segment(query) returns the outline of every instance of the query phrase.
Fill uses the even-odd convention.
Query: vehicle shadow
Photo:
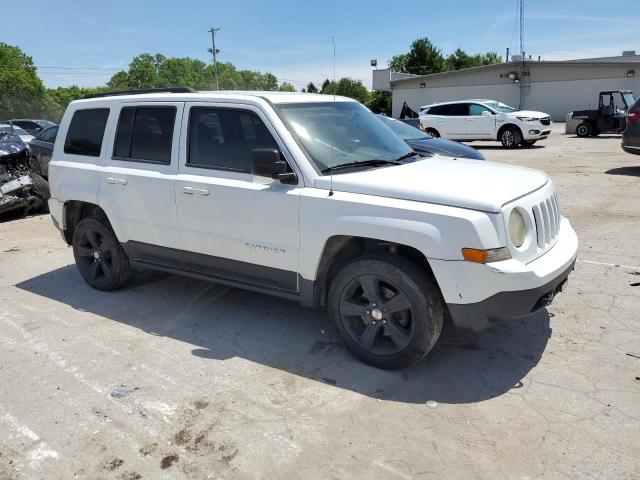
[[[33,217],[44,215],[49,215],[49,213],[40,211],[38,212],[32,212],[25,214],[22,209],[14,210],[0,214],[0,223],[4,223],[12,221],[17,220]]]
[[[614,175],[633,176],[640,177],[640,166],[626,166],[624,167],[620,167],[607,170],[605,173],[610,175]]]
[[[480,333],[460,332],[450,325],[446,326],[438,344],[427,358],[415,366],[400,371],[383,371],[363,364],[348,353],[323,311],[304,308],[294,302],[179,276],[150,272],[139,272],[127,289],[109,293],[93,290],[84,283],[73,264],[16,284],[20,289],[111,320],[124,323],[153,335],[165,336],[193,345],[192,354],[201,358],[223,360],[238,357],[374,398],[409,403],[423,403],[430,400],[450,404],[480,402],[523,386],[523,378],[539,361],[550,336],[549,314],[543,310],[525,320],[516,320]]]
[[[499,144],[492,145],[480,144],[475,144],[472,142],[464,144],[478,150],[510,150]],[[545,144],[536,144],[526,147],[519,146],[515,149],[512,149],[517,151],[524,150],[533,150],[545,148]]]
[[[596,140],[601,139],[599,140],[608,139],[621,139],[623,135],[619,134],[600,134],[596,136],[582,137],[580,137],[575,134],[566,134],[571,136],[569,137],[572,138],[588,140]]]

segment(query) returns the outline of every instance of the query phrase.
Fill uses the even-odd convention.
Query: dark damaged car
[[[0,215],[10,212],[26,214],[47,209],[47,201],[50,195],[48,183],[35,171],[33,163],[30,159],[29,150],[26,144],[15,134],[10,132],[0,133]]]

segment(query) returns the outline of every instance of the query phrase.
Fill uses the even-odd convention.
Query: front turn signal
[[[484,249],[463,248],[462,251],[463,258],[467,261],[477,263],[483,263],[481,264],[511,259],[511,255],[506,247],[501,247],[501,248],[482,250]]]

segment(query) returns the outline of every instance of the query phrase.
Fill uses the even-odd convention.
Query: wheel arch
[[[436,128],[432,127],[426,127],[424,130],[425,133],[433,132],[435,134],[434,137],[435,138],[441,138],[441,134],[440,133]]]
[[[73,200],[65,202],[63,209],[64,228],[63,233],[64,238],[68,245],[71,245],[76,226],[82,219],[92,217],[100,218],[106,222],[111,227],[107,214],[104,211],[99,205],[93,203],[82,201]]]
[[[378,251],[384,251],[400,256],[409,260],[425,271],[437,283],[435,276],[427,258],[417,247],[406,244],[369,237],[345,235],[335,235],[328,238],[325,243],[318,264],[315,279],[313,283],[313,292],[307,303],[311,303],[314,306],[325,306],[328,292],[331,282],[339,270],[352,260],[366,254]]]
[[[497,137],[496,140],[501,141],[501,138],[502,134],[507,128],[512,127],[516,129],[520,132],[521,137],[523,137],[523,133],[521,128],[517,125],[513,123],[506,123],[500,127],[497,133]]]

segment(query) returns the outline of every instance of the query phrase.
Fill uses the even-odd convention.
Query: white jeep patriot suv
[[[381,368],[398,368],[414,363],[428,353],[438,339],[446,312],[457,326],[480,330],[498,320],[522,317],[549,304],[564,285],[576,259],[577,238],[568,220],[560,215],[554,183],[539,171],[487,162],[439,157],[421,158],[361,104],[351,99],[314,94],[263,92],[201,92],[178,88],[138,92],[114,93],[72,102],[63,117],[49,169],[51,187],[50,212],[65,241],[72,246],[79,273],[95,289],[112,290],[125,286],[135,266],[180,273],[300,301],[305,306],[325,306],[349,349],[359,358]]]

